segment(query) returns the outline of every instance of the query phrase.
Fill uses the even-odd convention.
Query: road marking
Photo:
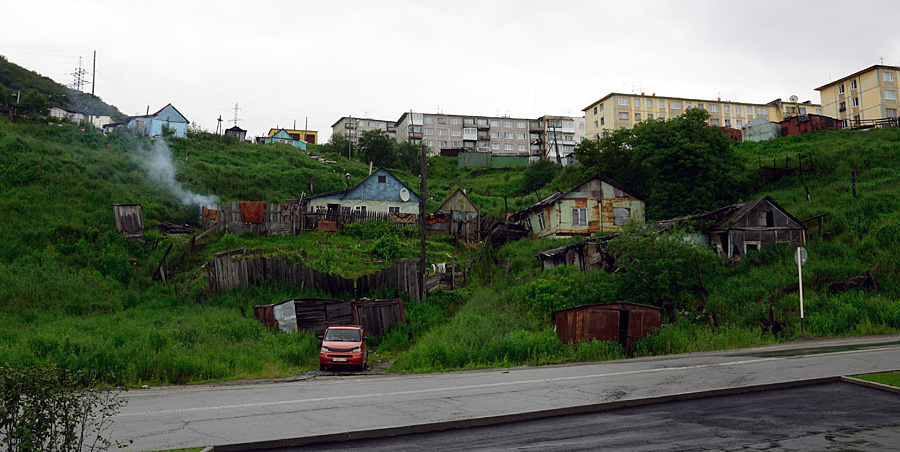
[[[280,406],[286,405],[325,402],[356,401],[362,399],[446,392],[453,391],[507,387],[544,383],[551,383],[612,377],[639,374],[654,373],[740,365],[768,361],[783,360],[784,358],[773,357],[721,363],[691,365],[689,366],[667,367],[577,376],[540,379],[472,385],[384,393],[291,400],[286,400],[229,405],[225,405],[164,410],[158,410],[119,414],[115,417],[132,417],[222,410]]]

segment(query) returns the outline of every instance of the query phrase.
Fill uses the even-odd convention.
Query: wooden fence
[[[323,291],[336,296],[348,293],[361,297],[367,296],[375,289],[383,285],[394,288],[409,295],[410,299],[417,301],[421,299],[419,294],[418,259],[401,259],[398,263],[391,267],[372,274],[363,276],[355,280],[347,279],[325,273],[275,256],[265,257],[261,252],[257,255],[247,256],[246,249],[237,249],[216,254],[208,279],[210,289],[217,292],[273,281],[282,282]]]

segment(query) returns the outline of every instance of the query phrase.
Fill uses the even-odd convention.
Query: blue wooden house
[[[391,173],[381,166],[351,189],[313,195],[308,198],[308,209],[319,211],[325,210],[345,212],[354,211],[363,214],[370,212],[386,213],[390,212],[403,213],[418,213],[420,197]]]
[[[166,126],[170,128],[174,131],[174,135],[180,137],[185,137],[187,128],[189,121],[171,103],[154,113],[141,116],[134,116],[126,118],[123,124],[132,129],[137,133],[152,137],[163,135],[163,127]],[[122,124],[109,124],[110,128],[114,127]]]
[[[271,136],[264,138],[264,143],[269,144],[278,143],[289,144],[304,151],[307,151],[307,143],[293,136],[285,129],[281,129]]]

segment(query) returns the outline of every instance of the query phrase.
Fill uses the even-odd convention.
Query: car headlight
[[[350,351],[353,353],[359,353],[360,351],[360,347],[357,347]]]
[[[322,352],[326,352],[324,353],[330,352],[330,349],[328,347],[322,346],[321,351]]]

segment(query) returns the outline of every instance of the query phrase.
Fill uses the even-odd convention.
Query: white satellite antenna
[[[794,95],[792,95],[789,97],[789,101],[793,103],[797,103],[799,99],[798,96]]]
[[[409,191],[405,188],[401,188],[399,192],[399,196],[401,201],[404,202],[409,201],[410,197]]]

